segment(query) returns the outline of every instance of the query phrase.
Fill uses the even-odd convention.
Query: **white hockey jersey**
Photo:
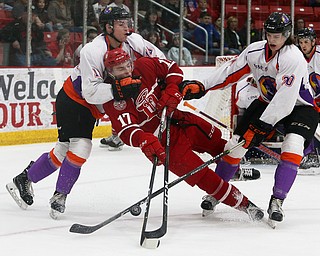
[[[307,64],[300,50],[294,45],[286,45],[279,50],[275,56],[271,58],[269,55],[267,40],[251,43],[236,59],[227,62],[219,68],[215,69],[211,75],[206,79],[202,80],[206,89],[221,89],[232,85],[236,82],[252,74],[257,83],[260,95],[260,99],[268,103],[268,106],[260,118],[263,121],[274,126],[279,121],[290,114],[296,105],[308,105],[313,106],[313,101],[311,89],[308,80],[308,75]]]
[[[317,44],[314,50],[311,54],[309,58],[306,58],[307,64],[308,62],[309,81],[314,93],[314,98],[318,101],[316,102],[320,101],[320,46],[318,45]]]
[[[239,112],[239,114],[242,114],[243,110],[248,108],[253,101],[259,97],[259,92],[256,84],[252,84],[251,82],[252,76],[247,78],[249,79],[244,79],[238,82],[236,86],[235,97],[235,102]]]
[[[102,34],[95,38],[92,42],[86,44],[80,52],[80,63],[74,68],[70,77],[75,91],[88,103],[96,105],[102,114],[103,112],[102,104],[113,99],[111,84],[104,83],[105,75],[104,56],[110,47],[107,38]],[[142,38],[139,34],[133,33],[127,37],[127,42],[122,43],[122,47],[130,56],[132,60],[143,56],[150,57],[166,58],[164,54],[155,46]]]

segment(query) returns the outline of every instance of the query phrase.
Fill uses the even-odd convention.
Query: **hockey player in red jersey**
[[[21,208],[25,209],[33,204],[33,193],[32,184],[41,181],[59,169],[59,175],[56,182],[55,191],[50,201],[51,210],[49,215],[55,220],[60,213],[64,213],[67,195],[70,193],[80,174],[82,167],[89,157],[92,149],[92,134],[96,120],[104,116],[102,104],[113,99],[112,86],[120,86],[123,97],[129,97],[134,88],[140,86],[141,81],[137,79],[130,79],[118,80],[111,84],[104,81],[105,75],[104,56],[107,51],[118,47],[124,49],[132,59],[144,56],[152,57],[157,56],[164,56],[160,50],[149,42],[145,40],[138,34],[132,32],[132,21],[130,13],[119,7],[106,7],[99,16],[99,23],[103,32],[92,41],[84,46],[80,53],[80,63],[72,70],[71,75],[67,78],[58,94],[56,101],[56,113],[58,133],[58,140],[54,148],[49,152],[43,153],[36,161],[31,163],[23,172],[13,178],[12,182],[7,184],[7,189],[13,198]]]
[[[216,69],[207,79],[203,79],[204,88],[213,90],[230,86],[251,74],[257,82],[260,95],[246,110],[232,137],[224,149],[230,148],[241,140],[245,140],[245,145],[237,149],[220,161],[217,165],[216,172],[226,181],[230,180],[237,168],[241,159],[250,147],[257,146],[271,135],[276,125],[280,123],[284,125],[285,136],[281,151],[281,160],[276,169],[272,196],[269,202],[268,212],[270,221],[282,221],[284,216],[282,205],[294,182],[303,153],[304,147],[308,146],[314,134],[317,125],[318,115],[314,108],[313,100],[310,86],[308,82],[308,75],[307,64],[302,54],[294,44],[294,40],[291,35],[292,25],[290,17],[283,13],[274,12],[268,17],[264,25],[267,40],[256,42],[249,45],[237,58],[226,63],[221,67]],[[192,94],[197,95],[200,87],[190,88],[184,88],[183,94],[188,93],[192,99]]]
[[[109,79],[129,77],[140,77],[142,84],[136,96],[128,100],[116,99],[104,104],[105,111],[110,117],[113,127],[125,144],[135,147],[140,147],[142,151],[151,162],[156,155],[161,163],[165,162],[164,137],[160,142],[155,135],[160,122],[159,117],[164,107],[167,107],[167,114],[173,113],[170,134],[170,154],[169,170],[180,176],[200,166],[203,162],[199,156],[195,154],[193,150],[200,153],[206,152],[214,156],[222,152],[226,141],[221,138],[221,131],[209,123],[193,114],[180,111],[176,109],[182,98],[178,85],[188,83],[197,83],[197,81],[189,82],[183,82],[183,73],[176,63],[170,60],[155,58],[140,58],[134,62],[134,70],[132,70],[132,63],[128,55],[119,48],[106,53],[105,65],[110,75]],[[215,199],[237,209],[246,212],[254,220],[260,220],[263,216],[263,211],[252,203],[237,188],[221,179],[217,174],[207,167],[185,180],[191,186],[195,185],[210,194],[214,195]]]

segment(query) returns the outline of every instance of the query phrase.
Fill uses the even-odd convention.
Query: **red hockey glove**
[[[163,92],[163,93],[157,104],[157,109],[160,116],[162,112],[162,111],[165,106],[167,106],[167,110],[166,114],[169,115],[175,110],[182,99],[182,96],[179,91],[177,86],[174,84],[169,84],[165,89]]]
[[[112,83],[112,88],[114,99],[118,101],[123,100],[125,100],[131,98],[136,98],[138,95],[141,84],[141,80],[137,78],[131,77],[125,77],[127,78],[117,79]]]
[[[205,89],[204,85],[200,82],[195,80],[185,80],[179,84],[179,89],[183,96],[184,100],[198,99],[204,96],[205,94]]]
[[[259,144],[265,140],[272,131],[273,130],[273,126],[262,121],[258,119],[254,122],[249,124],[249,126],[247,130],[243,136],[243,138],[246,142],[243,147],[248,149],[254,146],[259,146]]]
[[[140,147],[142,151],[151,162],[153,162],[155,156],[156,158],[157,156],[158,160],[157,165],[160,165],[164,163],[166,156],[165,151],[163,147],[157,137],[150,133],[145,133],[141,136],[139,146]]]

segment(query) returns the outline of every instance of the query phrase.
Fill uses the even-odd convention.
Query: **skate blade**
[[[122,147],[124,146],[114,147],[109,146],[108,149],[108,151],[120,151],[124,148]]]
[[[60,219],[59,218],[61,214],[60,212],[53,209],[51,209],[49,213],[49,216],[54,220]]]
[[[263,218],[262,221],[264,223],[273,229],[275,229],[277,227],[277,223],[273,220],[269,218]]]
[[[28,205],[17,195],[16,190],[18,190],[14,183],[13,182],[6,184],[6,188],[9,193],[14,200],[21,209],[26,210],[28,207]]]
[[[214,213],[214,210],[207,210],[203,209],[202,213],[202,217],[206,217]]]
[[[158,248],[160,244],[160,240],[157,238],[145,238],[141,245],[143,247],[149,249],[154,249]]]
[[[310,168],[308,169],[298,169],[298,171],[297,175],[304,176],[312,176],[319,175],[320,173],[320,168]]]

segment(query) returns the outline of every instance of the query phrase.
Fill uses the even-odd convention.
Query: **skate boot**
[[[232,179],[232,181],[240,181],[255,180],[260,178],[260,171],[254,168],[250,168],[240,167],[238,171],[235,174]]]
[[[22,173],[17,176],[13,178],[13,182],[7,184],[6,187],[8,191],[12,197],[21,209],[26,210],[28,206],[32,205],[33,204],[33,200],[34,194],[31,181],[28,179],[27,174],[28,171],[34,162],[32,160],[29,165],[27,167]],[[16,192],[18,189],[19,195]]]
[[[283,210],[282,209],[283,200],[282,199],[278,199],[273,196],[272,195],[269,203],[269,207],[267,211],[268,215],[269,213],[269,218],[271,221],[275,221],[280,222],[283,220],[284,214]]]
[[[67,195],[60,193],[56,191],[55,191],[53,196],[52,197],[49,202],[51,207],[50,216],[53,219],[57,219],[62,212],[63,214],[65,210],[65,206],[66,200]]]
[[[100,142],[100,147],[107,147],[109,151],[118,151],[122,150],[124,144],[122,140],[116,135],[112,134],[112,135],[106,138],[101,139]]]
[[[319,175],[320,173],[320,163],[318,154],[309,154],[302,159],[298,170],[298,175]]]
[[[201,199],[203,200],[201,204],[201,208],[203,209],[202,216],[203,217],[205,217],[211,214],[215,211],[215,208],[220,202],[217,200],[211,195],[206,195]]]
[[[250,220],[255,221],[259,221],[264,217],[264,213],[262,209],[258,207],[250,201],[249,201],[248,205],[244,210],[248,215],[250,219]]]

